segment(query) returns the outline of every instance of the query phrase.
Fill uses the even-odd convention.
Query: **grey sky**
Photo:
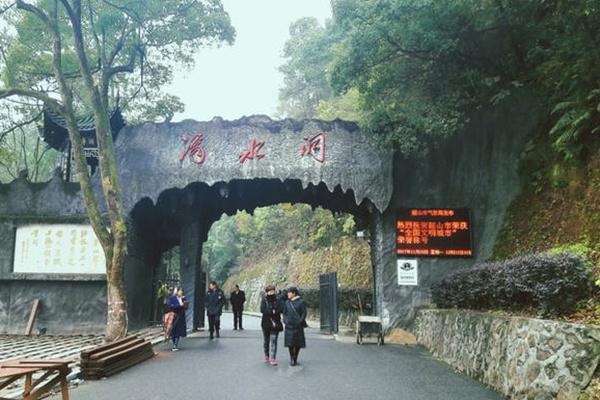
[[[175,121],[190,118],[198,120],[208,120],[215,116],[231,119],[253,114],[266,114],[272,116],[276,113],[278,93],[283,78],[278,68],[285,60],[281,57],[284,44],[288,37],[290,23],[302,17],[311,16],[318,18],[322,22],[331,16],[330,0],[222,0],[225,8],[229,13],[237,34],[235,45],[201,50],[196,58],[196,67],[191,71],[181,72],[176,75],[175,80],[169,91],[179,96],[186,105],[186,112],[175,117]]]

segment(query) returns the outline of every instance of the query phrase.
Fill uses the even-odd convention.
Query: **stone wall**
[[[431,303],[430,285],[456,269],[471,267],[474,263],[491,258],[496,238],[501,228],[508,207],[520,191],[521,182],[518,171],[520,156],[525,145],[538,129],[541,114],[536,99],[526,95],[516,95],[493,109],[479,111],[473,115],[463,132],[441,143],[424,158],[410,158],[396,157],[394,168],[394,193],[390,207],[380,217],[375,212],[372,227],[378,227],[371,234],[373,264],[376,269],[375,285],[380,313],[388,327],[412,328],[417,311]],[[397,208],[420,208],[451,207],[471,209],[474,257],[470,258],[418,258],[419,286],[398,286],[394,236],[395,232],[395,215]]]
[[[575,400],[590,381],[599,363],[600,357],[600,327],[518,317],[507,317],[461,310],[420,310],[416,325],[416,333],[418,342],[428,348],[434,356],[446,362],[459,371],[479,380],[513,399],[548,399]]]
[[[20,177],[8,185],[0,185],[0,333],[23,334],[25,330],[34,299],[40,299],[41,303],[34,331],[45,327],[48,334],[85,333],[98,333],[104,330],[106,322],[106,289],[105,274],[19,274],[12,272],[14,253],[16,227],[30,224],[61,223],[86,223],[87,219],[84,205],[79,193],[79,184],[65,183],[57,174],[50,182],[33,184]]]
[[[106,325],[106,283],[104,278],[100,279],[79,280],[26,280],[20,279],[0,281],[0,334],[24,334],[34,299],[40,299],[40,307],[34,328],[34,334],[41,328],[45,328],[47,334],[55,335],[60,334],[95,334],[104,332]]]

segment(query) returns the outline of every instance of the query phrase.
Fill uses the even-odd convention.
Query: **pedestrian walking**
[[[263,345],[264,353],[264,362],[276,366],[277,364],[277,357],[278,335],[283,329],[281,318],[281,313],[283,312],[284,304],[283,300],[277,295],[275,286],[270,285],[265,288],[265,295],[261,300],[261,314],[262,312],[261,326],[263,333],[264,341]]]
[[[284,344],[289,349],[291,366],[296,366],[300,349],[306,347],[306,343],[304,329],[307,325],[306,321],[307,311],[306,305],[300,296],[298,289],[294,286],[287,289],[287,299],[283,311],[285,327]]]
[[[224,292],[218,287],[216,282],[212,281],[209,285],[209,289],[205,298],[205,303],[209,324],[210,339],[214,339],[215,333],[218,339],[220,336],[220,318],[222,314],[222,309],[226,302]]]
[[[186,337],[187,333],[186,314],[186,310],[188,307],[188,303],[185,298],[183,289],[180,288],[175,290],[173,294],[167,300],[167,306],[169,311],[165,319],[165,331],[167,332],[167,336],[172,340],[173,344],[172,351],[174,352],[179,351],[179,346],[180,338]]]
[[[245,293],[243,290],[240,290],[240,286],[237,283],[235,286],[235,290],[231,293],[230,297],[230,301],[232,308],[233,315],[234,321],[234,330],[238,329],[243,330],[242,319],[244,307],[244,304],[246,300]]]

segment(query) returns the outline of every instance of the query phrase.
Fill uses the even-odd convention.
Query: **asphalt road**
[[[243,331],[231,331],[231,315],[224,315],[222,338],[209,341],[205,332],[186,338],[181,344],[182,351],[171,353],[167,345],[159,346],[157,357],[104,381],[87,382],[71,391],[71,400],[162,400],[166,399],[189,400],[218,398],[222,400],[237,399],[256,400],[268,398],[285,398],[306,400],[321,399],[435,400],[498,399],[503,398],[474,380],[453,372],[450,367],[433,359],[424,349],[415,346],[387,345],[380,347],[373,344],[358,345],[338,342],[312,331],[308,333],[307,348],[300,353],[299,366],[289,367],[287,349],[283,347],[283,337],[279,338],[280,366],[274,367],[262,363],[262,332],[248,328],[258,328],[258,319],[245,317],[247,330]]]

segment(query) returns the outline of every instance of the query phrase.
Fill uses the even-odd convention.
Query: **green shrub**
[[[549,250],[548,253],[551,255],[568,254],[580,258],[583,262],[585,267],[592,268],[593,266],[593,250],[585,243],[577,243],[573,244],[568,244],[555,247]]]
[[[454,272],[432,286],[432,299],[438,307],[446,308],[521,310],[536,308],[541,315],[563,315],[574,312],[579,301],[589,297],[592,292],[592,270],[585,266],[582,258],[561,251],[559,254],[553,255],[546,253],[526,256],[503,261],[478,264],[471,268]]]

